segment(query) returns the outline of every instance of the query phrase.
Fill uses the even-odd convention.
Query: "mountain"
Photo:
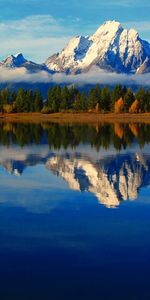
[[[150,59],[147,57],[144,62],[139,68],[137,71],[137,75],[138,74],[150,73]]]
[[[137,153],[133,154],[129,153],[129,154],[118,155],[106,157],[97,161],[93,161],[92,157],[83,158],[79,155],[73,156],[65,155],[67,156],[56,156],[49,158],[46,164],[46,168],[53,172],[58,176],[62,177],[68,184],[71,189],[79,191],[87,191],[94,194],[100,203],[104,205],[109,208],[117,207],[122,201],[131,200],[136,200],[138,196],[138,192],[140,187],[146,186],[150,184],[150,156],[144,155]]]
[[[137,31],[133,29],[128,30],[124,29],[120,23],[115,21],[108,21],[98,28],[98,29],[92,36],[79,36],[73,37],[62,51],[51,56],[42,65],[28,60],[24,57],[22,53],[17,53],[19,54],[9,56],[0,63],[0,67],[11,69],[25,68],[28,72],[33,73],[41,71],[45,71],[51,74],[58,72],[64,72],[67,74],[76,74],[84,72],[88,72],[91,68],[97,68],[111,72],[131,74],[137,74],[150,73],[150,43],[147,42],[141,39]]]
[[[83,36],[79,36],[72,38],[63,50],[59,53],[53,55],[46,60],[45,65],[51,70],[59,72],[74,73],[84,72],[88,71],[91,67],[95,66],[101,69],[118,72],[119,73],[126,73],[128,74],[139,73],[137,74],[150,72],[150,44],[140,38],[138,32],[133,29],[128,30],[123,28],[119,22],[113,21],[108,21],[102,25],[93,35],[85,37]]]
[[[139,191],[142,187],[150,185],[150,157],[149,153],[143,153],[139,151],[124,153],[110,153],[106,155],[95,155],[94,152],[82,152],[82,149],[78,152],[64,152],[54,153],[50,151],[48,145],[38,145],[38,147],[28,146],[23,149],[15,146],[15,147],[6,148],[2,146],[0,148],[1,153],[0,162],[0,166],[12,175],[21,176],[26,168],[32,167],[41,164],[49,171],[62,178],[67,182],[70,189],[79,191],[80,192],[90,192],[97,198],[99,202],[109,208],[111,208],[119,206],[121,202],[128,200],[137,200]]]
[[[10,147],[6,149],[5,146],[0,146],[0,151],[1,155],[0,160],[0,165],[3,169],[7,170],[8,173],[12,175],[16,175],[21,176],[25,170],[25,169],[29,167],[33,167],[39,164],[45,164],[52,154],[49,152],[49,148],[46,144],[41,144],[36,147],[28,146],[20,150],[20,146],[10,146]]]
[[[21,53],[19,53],[15,55],[10,55],[5,59],[1,62],[0,63],[0,67],[8,68],[11,69],[24,68],[28,71],[32,73],[42,71],[49,71],[45,65],[43,64],[38,64],[34,62],[28,60],[24,58],[23,54]]]

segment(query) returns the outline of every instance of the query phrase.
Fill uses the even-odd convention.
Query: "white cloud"
[[[14,37],[7,39],[3,39],[3,42],[0,47],[1,58],[5,58],[6,56],[20,52],[22,52],[27,59],[42,63],[51,55],[61,50],[68,41],[70,37],[61,37],[63,38],[57,37],[53,37],[33,38],[23,38],[21,37],[17,38],[12,38]]]
[[[70,38],[71,36],[71,30],[68,26],[67,30],[63,25],[61,20],[56,20],[50,15],[34,15],[18,20],[8,21],[0,23],[0,40],[2,41],[0,49],[1,58],[5,58],[5,56],[19,52],[23,52],[29,59],[36,60],[42,63],[50,55],[61,50]]]
[[[28,16],[22,19],[17,20],[13,20],[1,23],[0,24],[0,32],[10,31],[12,30],[16,33],[20,34],[24,33],[26,35],[30,35],[30,36],[34,35],[38,35],[45,33],[47,34],[48,33],[50,34],[55,33],[56,35],[62,33],[62,30],[63,32],[65,28],[57,21],[50,15],[31,15],[33,16]]]
[[[96,68],[92,68],[88,73],[84,73],[76,75],[66,75],[63,73],[57,73],[53,75],[51,75],[44,71],[32,74],[27,72],[28,71],[24,68],[14,69],[7,69],[3,68],[1,73],[0,71],[0,83],[15,83],[24,82],[28,83],[28,82],[33,84],[36,83],[56,83],[77,84],[81,86],[85,85],[86,84],[97,84],[95,83],[104,84],[125,84],[130,86],[133,85],[143,85],[150,86],[150,74],[144,74],[140,75],[134,74],[136,75],[131,75],[112,73],[107,72]]]

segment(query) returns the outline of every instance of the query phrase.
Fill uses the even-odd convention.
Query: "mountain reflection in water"
[[[44,124],[22,124],[0,123],[0,283],[0,300],[43,300],[48,299],[57,300],[64,299],[75,300],[80,299],[85,300],[146,300],[150,299],[149,279],[150,275],[150,156],[150,126],[145,124],[96,124],[92,125]]]
[[[68,185],[70,189],[83,192],[89,192],[95,195],[99,202],[109,208],[117,207],[122,201],[131,200],[137,200],[140,188],[150,185],[150,148],[148,144],[150,137],[150,125],[132,124],[126,125],[122,124],[108,125],[109,124],[91,126],[83,125],[72,126],[67,125],[49,124],[36,125],[28,124],[9,124],[2,123],[0,127],[0,154],[1,152],[0,162],[1,166],[7,170],[11,174],[23,176],[23,173],[26,168],[42,164],[47,170],[63,179]],[[22,148],[17,145],[18,143]]]
[[[139,190],[142,186],[146,186],[150,184],[150,155],[134,154],[128,154],[105,157],[95,162],[92,161],[92,159],[84,157],[73,157],[55,156],[49,159],[46,164],[47,169],[51,170],[64,179],[68,182],[70,188],[81,191],[87,191],[93,193],[97,198],[99,202],[103,204],[107,207],[115,207],[119,205],[121,201],[126,200],[136,200]]]

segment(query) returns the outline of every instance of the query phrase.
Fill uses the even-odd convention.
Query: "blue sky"
[[[115,19],[123,24],[126,28],[135,27],[139,32],[141,37],[150,41],[150,21],[149,17],[150,5],[150,0],[92,0],[42,0],[0,0],[0,5],[1,9],[0,16],[0,38],[1,42],[0,51],[0,59],[5,58],[7,55],[19,52],[23,52],[26,57],[34,61],[42,62],[50,55],[62,49],[67,42],[72,36],[82,34],[87,35],[93,33],[101,24],[107,20]]]

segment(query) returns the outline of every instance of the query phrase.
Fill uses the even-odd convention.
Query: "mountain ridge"
[[[95,33],[90,36],[76,36],[71,39],[61,52],[54,54],[46,59],[46,60],[43,64],[39,64],[26,59],[21,52],[14,55],[10,55],[5,59],[0,62],[0,67],[11,69],[25,68],[28,72],[33,73],[43,71],[51,74],[55,73],[76,74],[88,72],[91,68],[95,67],[105,71],[118,73],[133,74],[142,74],[150,72],[150,43],[140,38],[138,32],[134,29],[124,29],[120,22],[114,21],[107,21],[98,28]]]
[[[93,35],[85,37],[79,36],[72,38],[69,42],[61,52],[49,57],[45,63],[49,69],[59,72],[68,72],[72,73],[85,72],[89,70],[92,66],[96,66],[102,69],[109,71],[121,73],[137,73],[139,74],[147,72],[147,63],[148,65],[148,71],[149,73],[150,59],[150,44],[140,38],[138,33],[135,29],[131,29],[127,30],[122,27],[121,23],[114,21],[108,21],[98,28],[98,29]],[[143,68],[143,63],[145,65]]]
[[[10,69],[14,69],[25,68],[28,72],[33,73],[35,73],[41,71],[45,71],[50,72],[50,71],[46,66],[43,62],[43,64],[39,64],[32,61],[28,60],[24,57],[22,53],[18,53],[14,55],[12,54],[8,56],[8,57],[0,62],[0,67]]]

